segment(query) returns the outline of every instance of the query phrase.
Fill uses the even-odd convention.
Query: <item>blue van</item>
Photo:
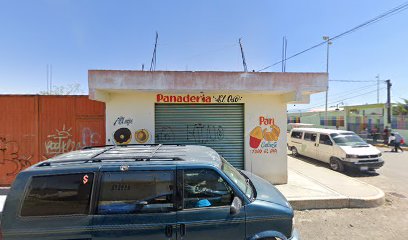
[[[2,236],[5,240],[39,239],[44,240],[106,240],[111,239],[132,240],[169,239],[173,240],[184,239],[202,240],[207,239],[252,239],[300,239],[293,225],[294,214],[290,205],[281,193],[270,183],[254,174],[236,169],[211,148],[201,146],[167,145],[147,145],[109,146],[89,148],[64,154],[32,166],[19,174],[11,187],[4,207],[1,224]]]

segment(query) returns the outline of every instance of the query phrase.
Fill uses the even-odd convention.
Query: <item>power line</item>
[[[332,98],[337,99],[340,97],[342,97],[354,94],[354,93],[359,92],[362,90],[376,86],[378,85],[376,84],[372,84],[368,85],[365,85],[358,88],[354,89],[350,91],[347,92],[349,93],[339,93],[331,95]],[[322,98],[318,98],[320,99],[324,99],[324,97],[320,97]]]
[[[342,98],[338,97],[333,100],[327,104],[332,104],[344,101],[345,100],[351,99],[357,97],[361,96],[359,95],[355,96],[354,96],[347,98]],[[351,95],[361,91],[361,89],[359,90],[353,91],[352,93],[344,94],[343,93],[342,97]],[[319,105],[315,105],[308,108],[305,109],[310,109],[323,106],[326,104],[321,104]],[[368,92],[369,95],[372,92],[377,91],[378,90],[371,90],[373,91]],[[367,94],[367,93],[363,93],[365,94],[361,94],[363,95]]]
[[[327,80],[330,82],[377,82],[377,80]]]
[[[377,92],[377,90],[372,90],[374,91],[370,91],[365,93],[350,97],[339,100],[334,101],[330,102],[329,103],[329,104],[333,104],[347,100],[363,96],[371,94],[375,92]],[[320,104],[322,105],[318,105],[307,108],[302,109],[298,109],[298,111],[303,111],[308,110],[319,107],[324,106],[326,105],[324,104]],[[385,88],[386,87],[382,88],[379,90],[387,89]]]
[[[304,53],[321,46],[327,43],[327,41],[332,41],[340,38],[350,34],[360,29],[375,23],[387,17],[389,17],[396,14],[408,9],[408,2],[404,3],[373,18],[348,30],[333,37],[329,38],[329,39],[315,45],[297,53],[287,58],[268,66],[263,68],[257,71],[259,72],[263,71],[269,68],[279,64],[283,62],[298,56]]]

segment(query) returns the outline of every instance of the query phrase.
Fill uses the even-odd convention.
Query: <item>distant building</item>
[[[315,125],[315,127],[328,128],[335,128],[353,131],[359,134],[361,133],[365,134],[367,128],[368,134],[381,134],[386,126],[399,133],[407,139],[408,139],[408,116],[392,116],[390,125],[387,122],[387,111],[386,104],[381,103],[379,104],[371,104],[347,106],[339,109],[329,109],[327,115],[327,119],[325,119],[325,110],[299,113],[288,113],[288,122],[310,123]]]

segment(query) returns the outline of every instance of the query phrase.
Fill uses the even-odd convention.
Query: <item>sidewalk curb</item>
[[[291,205],[294,210],[322,209],[329,209],[352,208],[373,208],[381,206],[385,203],[385,195],[382,190],[378,189],[379,193],[374,196],[362,198],[355,198],[343,196],[338,198],[330,198],[312,199],[308,198],[288,199]]]
[[[377,194],[372,196],[366,197],[350,197],[342,195],[340,197],[326,198],[292,198],[294,199],[287,198],[294,210],[322,209],[329,209],[352,208],[373,208],[381,206],[385,203],[385,196],[384,192],[380,189],[376,187],[363,182],[361,182],[374,188],[379,192]]]
[[[373,146],[377,147],[386,148],[390,148],[390,149],[394,147],[392,146],[391,146],[384,144],[373,144]],[[408,147],[404,146],[401,146],[401,147],[404,151],[408,151]]]

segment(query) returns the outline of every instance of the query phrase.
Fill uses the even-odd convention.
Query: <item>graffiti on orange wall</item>
[[[61,130],[55,129],[55,133],[47,136],[47,139],[45,143],[45,153],[46,153],[48,157],[53,156],[67,152],[79,149],[81,148],[81,144],[77,143],[73,140],[73,136],[71,132],[72,128],[67,128],[66,128],[65,124]]]
[[[102,145],[102,137],[100,133],[94,131],[90,128],[88,127],[86,127],[82,129],[81,134],[81,147],[89,146],[93,146]]]
[[[275,123],[274,118],[267,118],[263,116],[260,116],[258,126],[255,126],[250,133],[249,145],[250,145],[252,154],[272,154],[277,153],[277,142],[279,139],[280,133],[280,129]]]
[[[64,124],[61,130],[55,129],[54,133],[47,136],[47,140],[45,142],[45,153],[47,158],[55,156],[64,153],[80,149],[86,146],[93,146],[102,144],[102,137],[98,132],[94,132],[91,128],[86,127],[82,129],[80,138],[81,137],[80,141],[74,141],[72,133],[72,128],[67,128]]]
[[[31,165],[30,161],[33,155],[29,154],[20,154],[20,147],[17,141],[14,141],[0,136],[0,164],[3,172],[5,172],[6,176],[13,176],[22,170]]]

